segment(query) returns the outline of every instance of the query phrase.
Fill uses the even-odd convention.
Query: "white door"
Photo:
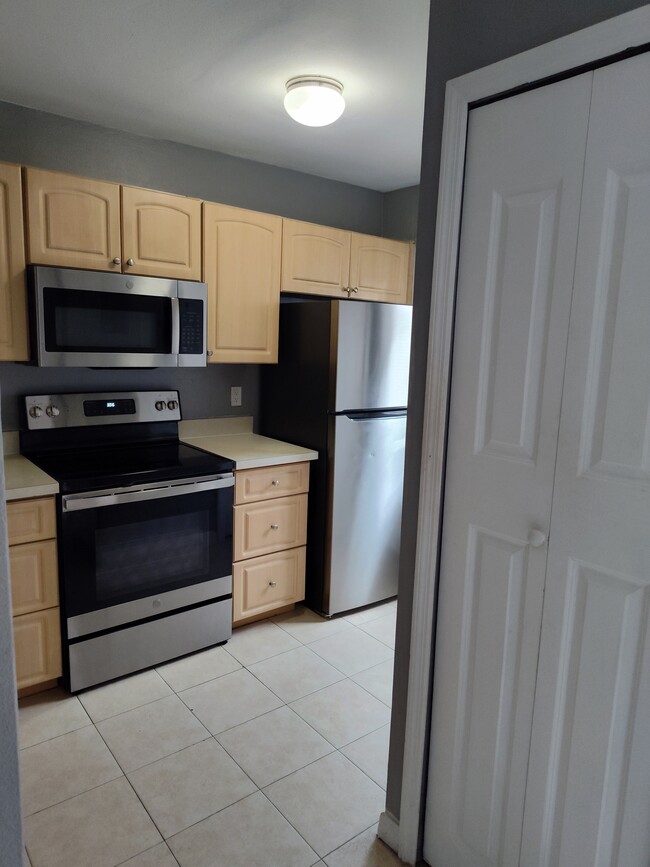
[[[546,545],[529,546],[529,533],[548,533],[551,505],[592,76],[591,72],[474,110],[470,114],[455,330],[429,775],[423,857],[433,867],[517,867],[519,857],[546,566]]]
[[[594,81],[553,504],[541,647],[521,863],[527,867],[647,867],[650,863],[650,149],[650,55],[646,54],[596,71]]]

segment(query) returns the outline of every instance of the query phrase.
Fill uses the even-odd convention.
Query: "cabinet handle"
[[[271,484],[275,487],[278,487],[280,483],[280,481],[276,479],[277,480],[272,480]]]
[[[133,258],[129,258],[126,264],[129,266],[133,266],[135,263]]]
[[[275,523],[273,523],[270,525],[270,529],[275,531],[279,529],[279,525]]]
[[[351,290],[351,292],[356,293],[358,293],[359,290],[358,287],[352,287]]]
[[[113,261],[113,264],[117,265],[121,265],[121,258],[119,257],[114,257],[112,261]]]
[[[213,350],[207,350],[206,354],[208,358],[209,357],[212,357],[214,353]]]
[[[270,580],[269,582],[269,586],[274,588],[275,587],[277,586],[277,582],[274,580]]]

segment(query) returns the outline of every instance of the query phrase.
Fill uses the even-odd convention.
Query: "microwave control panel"
[[[179,355],[200,355],[204,353],[203,337],[204,333],[204,305],[202,301],[197,299],[179,298],[180,328]]]

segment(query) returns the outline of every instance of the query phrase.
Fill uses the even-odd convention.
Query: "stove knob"
[[[46,408],[46,413],[50,418],[54,418],[60,415],[60,410],[57,406],[52,404]]]
[[[155,409],[158,411],[163,411],[166,407],[166,402],[160,400],[155,402]]]
[[[35,405],[29,409],[29,415],[33,418],[40,418],[43,414],[43,410],[41,406]]]
[[[170,410],[176,410],[178,407],[178,401],[174,400],[171,400],[167,402],[167,408]]]

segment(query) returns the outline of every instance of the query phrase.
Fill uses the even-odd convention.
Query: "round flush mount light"
[[[344,111],[345,103],[342,93],[343,85],[335,79],[314,75],[305,75],[292,78],[286,84],[286,94],[284,98],[284,105],[287,112],[293,119],[302,124],[313,127],[324,126],[332,123],[338,119]]]

